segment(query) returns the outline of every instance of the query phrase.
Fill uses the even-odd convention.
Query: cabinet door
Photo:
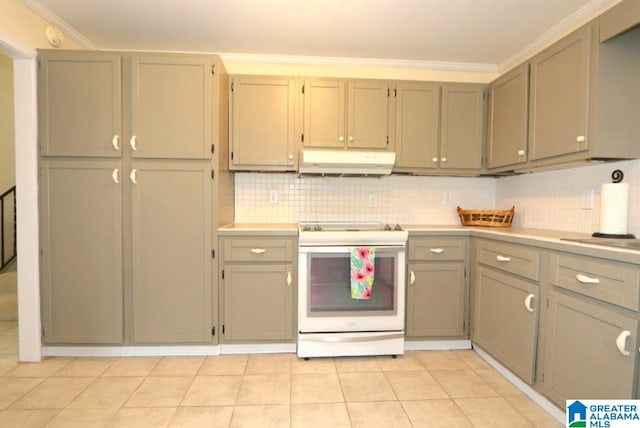
[[[509,165],[514,165],[526,162],[528,112],[529,64],[523,64],[512,70],[495,81],[490,85],[488,132],[488,168],[494,168]]]
[[[226,342],[237,341],[282,340],[288,341],[293,339],[293,293],[294,273],[292,264],[226,264],[224,268],[224,338]]]
[[[589,137],[587,133],[589,58],[591,42],[590,27],[587,26],[573,33],[539,54],[531,60],[529,155],[530,160],[542,159],[564,154],[568,154],[587,150],[589,146]]]
[[[231,79],[231,113],[230,117],[231,165],[233,169],[264,167],[270,169],[287,170],[294,168],[295,112],[295,96],[296,86],[294,78],[280,77],[260,77],[241,76]]]
[[[443,85],[442,101],[442,114],[441,145],[439,165],[443,169],[469,169],[476,170],[482,168],[482,158],[484,147],[484,95],[485,87],[476,85],[447,84]]]
[[[119,160],[63,160],[53,159],[42,162],[41,188],[42,254],[42,302],[44,337],[44,343],[71,343],[122,344],[123,337],[122,207],[122,180]]]
[[[457,263],[412,263],[408,264],[409,276],[407,291],[407,337],[463,337],[465,330],[465,266],[463,262]]]
[[[537,336],[538,308],[538,301],[539,291],[536,285],[518,279],[513,276],[478,267],[475,285],[474,323],[472,340],[521,378],[530,384],[534,383],[534,367]]]
[[[374,80],[364,80],[362,81],[352,81],[348,83],[347,103],[347,147],[357,149],[381,149],[386,150],[388,146],[388,111],[389,87],[387,82]]]
[[[440,114],[440,85],[427,83],[398,83],[396,103],[396,168],[436,168],[439,155],[438,151]]]
[[[211,343],[212,311],[211,256],[211,182],[209,161],[135,161],[130,178],[132,198],[133,339],[135,343]]]
[[[304,112],[304,132],[303,147],[334,148],[345,146],[345,82],[337,80],[322,80],[310,79],[305,81],[303,86]]]
[[[132,134],[129,141],[134,158],[183,158],[202,159],[211,157],[211,133],[212,111],[211,107],[212,91],[211,79],[213,63],[211,58],[204,56],[185,56],[169,55],[163,56],[144,55],[132,57]]]
[[[565,406],[565,400],[577,398],[584,399],[631,399],[638,379],[636,370],[638,326],[638,321],[595,304],[553,291],[550,294],[545,345],[543,389],[545,394],[560,407]],[[618,349],[617,340],[628,331],[628,337],[622,343],[623,349]],[[626,356],[620,351],[629,352]]]
[[[41,154],[49,156],[73,156],[120,157],[122,144],[121,107],[121,63],[120,56],[116,54],[82,52],[82,55],[55,52],[41,54],[39,58],[39,85],[38,89],[39,103],[39,137],[41,148]]]

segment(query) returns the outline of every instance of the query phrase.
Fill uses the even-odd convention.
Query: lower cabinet
[[[638,373],[635,361],[638,347],[638,327],[639,321],[618,312],[573,296],[551,291],[549,301],[549,315],[547,323],[543,386],[544,394],[563,409],[566,399],[628,399],[634,396]]]
[[[534,372],[536,352],[538,316],[537,306],[538,296],[538,286],[512,276],[483,267],[477,267],[475,290],[476,294],[475,299],[473,326],[473,341],[521,378],[530,384],[534,383]]]
[[[466,238],[452,237],[410,237],[408,256],[406,332],[407,338],[434,338],[459,339],[466,338],[467,298],[466,261]]]
[[[221,275],[222,306],[222,338],[224,343],[259,342],[292,342],[295,338],[295,329],[294,304],[296,284],[296,264],[294,251],[297,246],[293,238],[234,238],[221,238],[221,247],[224,253]]]

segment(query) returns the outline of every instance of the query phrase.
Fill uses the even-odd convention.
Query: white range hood
[[[377,176],[390,174],[395,162],[395,153],[391,152],[375,151],[341,150],[301,150],[299,153],[299,173],[304,174],[350,175],[373,175]]]

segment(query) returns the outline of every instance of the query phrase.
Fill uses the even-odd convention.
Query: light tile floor
[[[40,364],[17,363],[17,322],[0,320],[0,427],[260,427],[331,427],[430,427],[559,427],[563,426],[503,378],[472,351],[415,351],[394,359],[389,357],[317,359],[301,360],[292,354],[228,355],[214,357],[112,358],[47,358]]]

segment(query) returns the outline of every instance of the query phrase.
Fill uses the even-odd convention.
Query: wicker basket
[[[462,225],[469,226],[501,227],[510,227],[515,213],[515,207],[513,207],[509,210],[467,210],[457,207],[457,211],[461,221]]]

